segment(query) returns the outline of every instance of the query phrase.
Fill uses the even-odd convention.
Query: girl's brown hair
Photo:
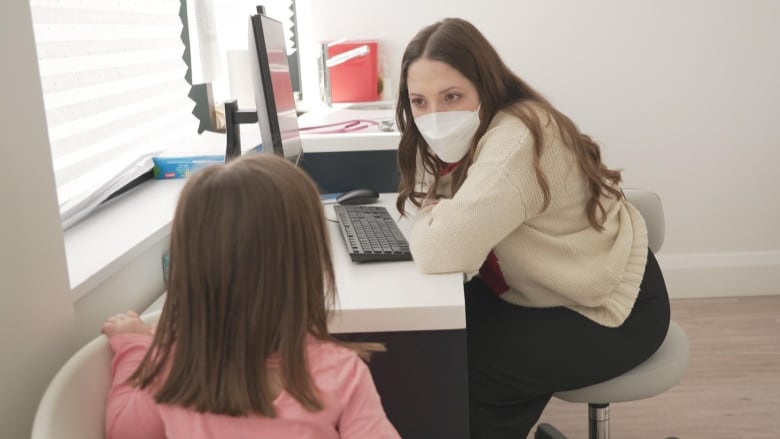
[[[590,225],[601,231],[605,210],[599,198],[603,196],[622,197],[618,186],[621,181],[621,171],[608,169],[602,162],[599,146],[588,136],[580,132],[574,123],[509,69],[489,42],[472,24],[462,19],[449,18],[424,28],[411,40],[403,54],[396,115],[397,124],[402,134],[399,145],[398,158],[401,175],[397,208],[403,214],[407,199],[419,207],[423,198],[434,196],[442,163],[429,149],[413,121],[407,81],[409,65],[422,58],[443,62],[456,69],[475,85],[480,97],[480,125],[474,137],[472,147],[453,175],[453,191],[457,191],[465,179],[468,168],[474,161],[476,143],[485,133],[489,124],[498,111],[503,110],[521,119],[529,129],[533,137],[534,163],[537,181],[544,195],[542,212],[549,206],[551,197],[549,184],[540,164],[542,148],[544,144],[543,127],[550,123],[550,117],[556,123],[564,143],[572,149],[588,181],[591,196],[585,209]],[[418,177],[417,161],[418,155],[422,160],[423,172],[432,175],[434,181],[426,194],[415,192],[415,184]],[[547,114],[547,120],[542,120],[539,114]]]
[[[324,407],[309,373],[306,351],[307,336],[332,341],[327,330],[328,313],[335,301],[334,274],[325,217],[315,185],[305,174],[284,159],[268,155],[254,155],[200,170],[191,177],[181,193],[172,226],[170,253],[171,263],[167,296],[151,347],[129,382],[140,388],[153,388],[156,402],[187,407],[197,411],[238,416],[253,413],[274,417],[273,392],[266,361],[278,353],[281,382],[285,389],[308,410],[318,410]]]

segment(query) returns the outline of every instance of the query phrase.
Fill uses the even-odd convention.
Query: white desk
[[[348,133],[333,133],[321,134],[303,131],[301,137],[304,152],[309,154],[316,153],[367,151],[396,150],[401,134],[395,129],[389,132],[383,131],[377,126],[370,126],[361,130]],[[395,114],[391,102],[385,105],[374,106],[355,104],[348,106],[334,104],[334,108],[322,107],[314,109],[304,114],[299,117],[299,124],[301,128],[361,119],[378,121],[387,120],[395,121]]]
[[[434,275],[422,274],[412,261],[398,262],[356,263],[351,262],[337,224],[329,220],[339,301],[330,329],[336,333],[461,329],[465,327],[465,319],[463,289],[463,275],[459,273]],[[395,218],[400,217],[394,206],[396,194],[381,194],[380,201]],[[331,205],[326,205],[325,210],[329,219],[335,218]],[[409,222],[404,219],[399,224],[402,231],[406,234]]]
[[[463,275],[458,273],[431,275],[421,273],[412,261],[394,262],[356,263],[351,262],[337,224],[329,220],[334,267],[338,292],[337,306],[329,326],[331,333],[359,333],[397,331],[419,331],[461,329],[465,328],[465,313],[463,291]],[[394,206],[396,194],[381,194],[380,201],[395,217],[399,216]],[[149,312],[161,309],[165,299],[164,294],[144,312]],[[331,205],[325,205],[326,216],[330,219],[336,218]],[[409,222],[404,219],[398,225],[406,235]]]

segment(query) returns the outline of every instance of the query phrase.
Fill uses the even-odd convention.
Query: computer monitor
[[[262,152],[280,155],[297,164],[303,154],[290,71],[286,50],[284,31],[282,23],[265,15],[263,7],[259,5],[258,13],[250,17],[248,34],[249,44],[248,48],[250,69],[247,73],[252,79],[256,107],[254,111],[239,111],[235,101],[225,103],[227,138],[226,161],[241,155],[239,124],[258,122],[262,140]]]

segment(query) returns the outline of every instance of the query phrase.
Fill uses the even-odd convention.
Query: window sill
[[[64,232],[64,240],[72,298],[74,302],[99,285],[147,249],[169,236],[171,223],[179,194],[186,180],[181,178],[167,180],[151,180],[124,194],[106,203],[88,217]]]
[[[169,238],[171,224],[180,192],[187,179],[163,179],[148,181],[105,203],[87,217],[64,232],[64,240],[72,300],[76,301],[94,289],[154,245]],[[195,136],[182,147],[171,151],[196,151],[201,154],[224,153],[224,134],[208,132]],[[253,148],[261,143],[258,128],[247,126],[241,133],[241,144],[248,148]],[[159,267],[162,271],[162,259]]]

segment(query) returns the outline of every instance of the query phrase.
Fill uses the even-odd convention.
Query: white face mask
[[[475,111],[454,111],[430,113],[414,119],[419,132],[439,159],[447,163],[455,163],[460,161],[468,152],[471,146],[473,138],[480,124],[479,108]]]

